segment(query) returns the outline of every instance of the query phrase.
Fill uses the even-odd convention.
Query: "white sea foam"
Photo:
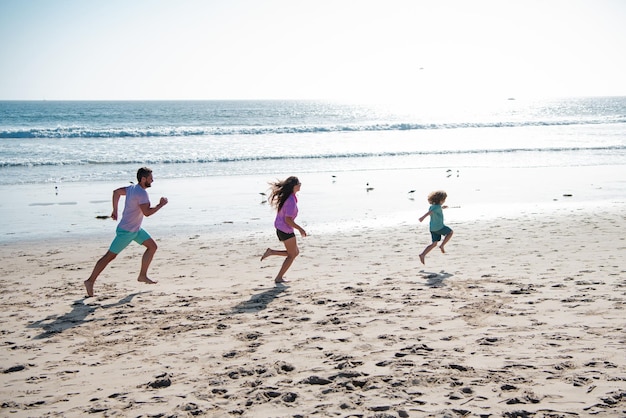
[[[178,178],[235,175],[273,174],[287,167],[296,172],[375,170],[384,168],[562,166],[626,164],[626,98],[579,98],[544,102],[502,101],[483,106],[452,103],[442,107],[423,105],[391,110],[380,107],[304,101],[126,102],[0,102],[0,184],[81,182],[132,180],[138,166],[149,165],[163,178]]]

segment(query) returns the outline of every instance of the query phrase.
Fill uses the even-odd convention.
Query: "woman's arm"
[[[305,237],[307,235],[305,230],[301,227],[295,222],[293,217],[287,217],[289,216],[285,217],[285,223],[286,223],[291,227],[298,230],[300,232],[301,236]]]

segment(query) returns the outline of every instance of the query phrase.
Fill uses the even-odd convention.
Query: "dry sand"
[[[51,241],[0,246],[2,336],[0,358],[1,416],[105,416],[158,417],[210,416],[281,417],[307,416],[418,417],[545,417],[626,416],[626,218],[623,203],[600,211],[562,209],[554,213],[530,213],[517,217],[457,223],[448,215],[447,222],[456,232],[444,255],[435,248],[422,266],[417,255],[428,243],[427,224],[413,224],[379,230],[363,228],[339,235],[310,236],[300,240],[301,253],[289,273],[290,287],[274,287],[272,280],[282,260],[276,257],[258,261],[266,246],[278,246],[272,231],[234,240],[226,236],[155,236],[160,247],[152,265],[151,276],[160,283],[147,286],[136,281],[142,247],[131,246],[107,268],[96,283],[94,298],[86,298],[82,283],[109,242]]]

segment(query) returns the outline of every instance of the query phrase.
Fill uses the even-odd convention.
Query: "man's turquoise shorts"
[[[123,250],[133,241],[137,242],[139,244],[143,244],[146,240],[151,238],[149,234],[145,230],[141,229],[137,231],[133,232],[117,228],[116,231],[116,236],[110,246],[109,251],[118,254]]]

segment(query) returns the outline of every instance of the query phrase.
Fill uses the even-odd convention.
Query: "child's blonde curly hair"
[[[434,191],[429,194],[428,197],[428,202],[433,205],[440,205],[445,201],[447,197],[447,193],[446,192],[442,190],[437,190],[439,191]]]

